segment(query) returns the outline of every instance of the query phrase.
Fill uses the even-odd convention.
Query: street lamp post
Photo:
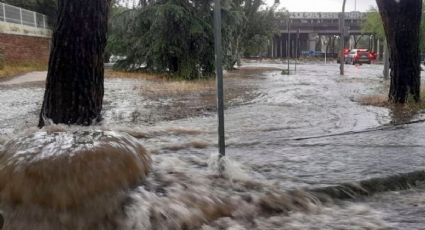
[[[219,139],[218,143],[219,147],[219,157],[221,158],[225,156],[225,138],[224,115],[224,99],[223,76],[223,71],[222,62],[223,58],[222,47],[222,39],[221,4],[220,0],[215,0],[214,15],[214,20],[215,30],[214,34],[215,38],[215,56],[216,72],[217,94],[218,121],[218,135]]]
[[[344,75],[344,69],[345,59],[344,55],[345,41],[345,10],[346,0],[343,0],[342,12],[340,16],[340,32],[341,36],[340,47],[340,75]]]
[[[325,64],[327,64],[327,58],[328,48],[329,40],[325,40],[324,44],[325,42],[325,48],[326,46],[325,51]]]
[[[224,98],[223,75],[223,71],[222,62],[223,58],[222,43],[222,32],[221,9],[221,0],[214,0],[214,26],[215,48],[215,55],[216,73],[217,95],[218,120],[218,134],[219,158],[223,158],[226,154],[225,149],[225,136],[224,113]],[[279,0],[275,0],[275,4],[279,4]]]
[[[291,48],[291,42],[290,38],[291,40],[290,25],[290,16],[288,13],[287,24],[287,60],[288,76],[290,73],[290,58],[291,52],[290,54]]]
[[[389,69],[390,65],[389,61],[390,57],[390,50],[388,46],[387,40],[385,38],[384,45],[384,68],[383,75],[385,80],[388,80],[389,78]]]
[[[296,57],[295,58],[295,72],[297,72],[298,57],[299,47],[300,32],[300,28],[299,30],[298,28],[296,38],[295,53]]]

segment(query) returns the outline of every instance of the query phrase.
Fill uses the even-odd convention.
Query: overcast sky
[[[342,9],[342,4],[343,0],[280,0],[280,6],[283,7],[292,12],[340,12]],[[347,0],[346,7],[346,11],[354,11],[356,5],[358,11],[366,11],[372,6],[376,6],[376,0]],[[266,0],[269,5],[273,5],[275,0]]]

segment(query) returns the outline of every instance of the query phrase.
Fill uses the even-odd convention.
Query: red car
[[[369,54],[369,58],[373,61],[377,60],[377,52],[370,51]]]
[[[357,64],[362,64],[366,63],[367,64],[371,64],[373,56],[371,54],[367,49],[354,49],[350,51],[348,55],[345,59],[345,63],[354,65]]]
[[[348,49],[344,49],[344,59],[346,64],[362,64],[364,63],[371,64],[371,62],[377,60],[377,52],[369,51],[366,49],[354,49],[352,50]],[[338,54],[337,64],[338,63],[340,63],[340,54]]]

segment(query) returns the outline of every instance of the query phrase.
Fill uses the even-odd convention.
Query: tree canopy
[[[381,17],[377,8],[373,7],[367,12],[366,16],[363,21],[362,26],[362,32],[370,32],[374,33],[377,37],[378,38],[382,40],[385,39],[385,33]]]
[[[371,32],[376,34],[379,39],[384,40],[385,38],[385,33],[381,17],[377,8],[373,7],[367,12],[367,14],[363,21],[362,27],[362,31],[365,32]],[[420,50],[425,53],[425,17],[422,17],[421,23]]]
[[[128,70],[138,69],[142,68],[148,71],[162,72],[167,73],[187,79],[192,79],[213,74],[214,70],[213,0],[144,0],[139,2],[139,6],[131,9],[120,7],[116,8],[111,24],[111,31],[108,46],[108,52],[124,58],[117,63],[116,67]],[[263,50],[276,27],[277,23],[274,22],[275,14],[273,10],[265,8],[263,0],[224,0],[222,2],[224,63],[225,68],[230,69],[236,64],[242,55],[255,55]]]

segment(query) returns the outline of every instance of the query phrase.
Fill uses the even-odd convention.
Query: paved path
[[[13,78],[10,80],[2,82],[0,82],[0,85],[10,85],[21,84],[30,82],[34,82],[45,81],[47,74],[47,72],[45,71],[40,71],[38,72],[32,72]]]

